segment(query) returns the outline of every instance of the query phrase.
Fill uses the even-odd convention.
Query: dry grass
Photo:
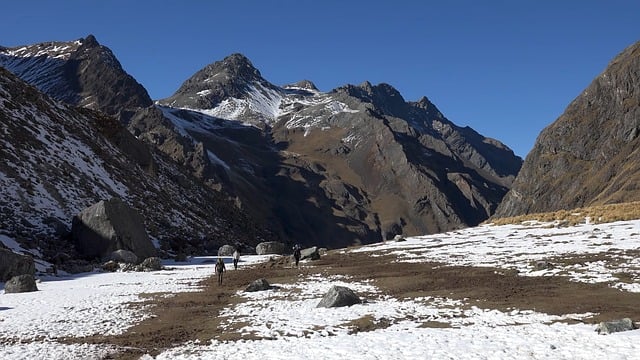
[[[504,218],[491,218],[484,223],[492,223],[496,225],[517,224],[534,220],[544,222],[561,222],[567,226],[585,223],[585,219],[589,218],[591,223],[605,223],[629,220],[640,219],[640,202],[631,202],[627,203],[598,205],[570,210],[562,210],[546,213],[536,213]]]

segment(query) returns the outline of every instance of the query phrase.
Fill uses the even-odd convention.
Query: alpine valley
[[[333,248],[380,241],[398,236],[422,235],[477,225],[492,215],[512,184],[523,162],[504,144],[449,121],[425,96],[415,102],[407,101],[389,84],[346,85],[327,92],[319,91],[310,80],[281,86],[268,82],[243,54],[234,54],[204,67],[184,82],[171,97],[153,101],[142,85],[126,73],[113,53],[91,36],[71,42],[50,42],[11,48],[0,48],[0,168],[0,235],[15,240],[38,257],[50,262],[60,251],[71,252],[71,219],[85,207],[118,196],[142,215],[148,233],[161,249],[203,254],[225,244],[243,243],[249,246],[268,240]]]

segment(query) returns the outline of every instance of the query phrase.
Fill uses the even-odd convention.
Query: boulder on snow
[[[262,278],[256,280],[249,284],[245,290],[245,292],[252,292],[268,290],[273,288],[268,282],[266,279]]]
[[[33,275],[35,274],[35,264],[32,257],[18,254],[6,248],[0,248],[0,282],[5,282],[15,276],[26,274]]]
[[[132,252],[140,259],[156,256],[156,250],[148,236],[145,230],[142,217],[133,209],[117,197],[101,201],[83,210],[72,219],[72,235],[76,248],[81,255],[91,258],[108,258],[115,250],[127,250]]]
[[[318,260],[320,259],[320,255],[318,247],[314,246],[314,247],[303,249],[300,251],[301,255],[300,260],[310,259],[311,260]]]
[[[36,284],[35,277],[31,274],[24,274],[15,276],[10,279],[5,284],[5,293],[18,293],[38,291]]]
[[[634,322],[629,318],[623,318],[623,319],[605,322],[602,322],[597,326],[596,331],[600,334],[608,334],[616,332],[627,331],[636,329]]]
[[[231,245],[222,245],[218,250],[217,256],[232,256],[235,250],[235,247]]]
[[[286,248],[284,243],[273,241],[263,242],[259,243],[256,247],[256,254],[259,255],[276,254],[280,255],[284,254]]]
[[[329,290],[323,297],[316,307],[340,307],[349,306],[361,303],[361,301],[357,294],[356,294],[350,289],[346,287],[340,286],[332,286]]]

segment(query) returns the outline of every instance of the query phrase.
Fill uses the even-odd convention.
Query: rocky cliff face
[[[38,256],[51,261],[60,252],[73,254],[69,233],[72,218],[83,209],[101,200],[116,197],[123,199],[143,214],[148,233],[159,242],[165,250],[186,250],[190,247],[202,251],[208,245],[212,251],[223,243],[237,241],[256,244],[261,239],[268,239],[270,235],[257,227],[235,206],[206,188],[190,174],[165,156],[141,143],[112,118],[88,109],[78,109],[51,99],[0,67],[0,170],[0,235],[14,239]]]
[[[640,41],[626,49],[614,59],[602,73],[573,101],[556,121],[542,131],[509,192],[497,210],[495,216],[501,217],[574,208],[583,206],[640,200],[638,185],[640,176]]]

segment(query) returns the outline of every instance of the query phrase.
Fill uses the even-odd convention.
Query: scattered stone
[[[553,263],[544,260],[540,260],[535,262],[534,266],[536,270],[544,270],[551,269],[554,267]]]
[[[340,307],[349,306],[361,303],[360,298],[350,289],[346,287],[340,286],[332,286],[329,290],[323,297],[316,307]]]
[[[5,282],[15,276],[26,274],[35,275],[35,264],[32,257],[19,254],[5,248],[0,248],[0,282]]]
[[[245,292],[250,292],[263,291],[268,290],[273,288],[268,282],[266,279],[262,278],[256,280],[249,284],[245,290]]]
[[[285,253],[286,248],[284,243],[273,241],[263,242],[259,243],[256,247],[256,254],[259,255],[276,254],[281,255]]]
[[[15,276],[5,283],[5,293],[16,293],[31,292],[38,291],[35,279],[33,275],[29,274],[25,274],[21,275]]]
[[[110,260],[102,265],[102,267],[103,271],[112,272],[116,272],[120,268],[119,264],[115,261],[114,260]]]
[[[403,237],[404,236],[397,234],[399,235],[395,235],[393,240],[396,242],[403,242],[407,240]]]
[[[71,274],[83,273],[88,272],[92,272],[94,268],[92,264],[86,261],[82,260],[70,260],[60,266],[61,269]]]
[[[612,333],[617,332],[627,331],[636,329],[636,326],[630,318],[622,318],[624,319],[610,321],[606,322],[602,322],[597,326],[596,331],[600,334],[608,334]]]

